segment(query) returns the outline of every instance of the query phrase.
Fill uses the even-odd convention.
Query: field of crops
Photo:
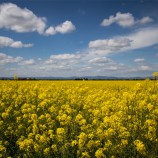
[[[7,157],[41,158],[45,157],[50,158],[75,158],[79,157],[86,158],[154,158],[158,157],[158,81],[0,81],[0,157],[6,158]]]

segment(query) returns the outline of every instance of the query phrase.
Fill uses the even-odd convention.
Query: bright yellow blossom
[[[144,80],[146,81],[117,81],[87,81],[83,82],[79,81],[11,81],[0,81],[0,157],[10,157],[12,154],[18,158],[22,157],[82,157],[110,158],[123,157],[157,157],[156,145],[158,144],[158,127],[158,85],[157,81]]]

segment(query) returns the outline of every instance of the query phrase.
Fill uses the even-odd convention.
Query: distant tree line
[[[23,77],[11,78],[7,77],[3,77],[1,78],[0,79],[3,80],[36,80],[36,78],[27,78]]]
[[[88,78],[75,78],[75,80],[88,80]]]

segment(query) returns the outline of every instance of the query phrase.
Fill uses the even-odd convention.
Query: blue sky
[[[60,77],[77,76],[96,76],[94,75],[109,76],[127,77],[136,76],[150,76],[154,71],[158,71],[158,0],[123,0],[57,0],[34,0],[30,1],[26,0],[9,1],[5,0],[0,2],[0,77],[11,77],[15,74],[20,77],[35,77],[56,76]]]

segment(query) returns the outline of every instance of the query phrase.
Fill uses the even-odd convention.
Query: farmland
[[[158,157],[158,82],[146,80],[144,81],[0,81],[0,157],[25,157],[29,158],[36,157],[41,157],[74,158],[78,157],[89,158],[93,157],[100,158],[154,158]]]

